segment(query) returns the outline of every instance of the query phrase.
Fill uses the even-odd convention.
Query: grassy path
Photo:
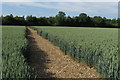
[[[38,35],[36,31],[32,29],[28,28],[27,31],[27,35],[28,33],[27,37],[29,41],[29,48],[28,46],[29,51],[28,54],[29,52],[28,61],[29,65],[30,65],[35,68],[35,72],[38,76],[40,78],[48,78],[52,77],[59,78],[100,78],[99,73],[96,72],[96,69],[92,68],[91,68],[88,66],[82,63],[78,63],[78,62],[74,60],[70,57],[69,56],[64,54],[59,48],[60,47],[55,46],[50,42],[42,37]]]

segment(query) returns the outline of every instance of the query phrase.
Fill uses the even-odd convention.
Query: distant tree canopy
[[[78,16],[70,17],[71,16],[66,16],[66,14],[64,12],[60,11],[59,11],[57,15],[54,17],[39,17],[33,16],[31,15],[26,17],[26,19],[23,15],[22,17],[16,16],[15,17],[11,14],[6,16],[2,16],[0,17],[0,21],[2,21],[2,25],[15,25],[30,26],[70,26],[75,27],[73,26],[78,27],[109,27],[113,28],[118,27],[118,25],[120,21],[120,19],[108,19],[104,17],[97,16],[91,17],[84,13],[82,13]]]

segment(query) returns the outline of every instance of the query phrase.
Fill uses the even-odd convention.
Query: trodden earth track
[[[45,39],[36,33],[38,32],[30,28],[27,28],[27,38],[29,42],[28,49],[28,63],[31,67],[35,68],[35,73],[38,77],[39,78],[100,78],[100,74],[96,71],[96,69],[92,67],[91,69],[88,65],[81,63],[83,62],[78,62],[74,60],[69,56],[64,54],[65,53],[61,51],[60,48],[54,45],[49,41]]]

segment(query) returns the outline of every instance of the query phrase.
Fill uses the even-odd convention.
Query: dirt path
[[[94,68],[91,68],[84,64],[80,63],[77,62],[67,55],[63,55],[65,54],[59,49],[59,47],[53,45],[52,43],[38,35],[36,31],[29,28],[28,28],[27,32],[28,34],[27,38],[28,38],[30,44],[29,45],[29,54],[28,61],[31,66],[34,67],[36,72],[35,72],[38,76],[40,78],[48,78],[52,77],[59,78],[99,78],[99,72],[98,74]]]

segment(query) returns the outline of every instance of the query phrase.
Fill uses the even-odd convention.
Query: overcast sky
[[[1,14],[6,15],[11,14],[20,16],[25,15],[43,16],[54,16],[59,12],[57,11],[62,11],[66,13],[68,15],[72,16],[76,16],[80,14],[81,13],[85,13],[89,15],[90,16],[100,16],[110,18],[117,18],[118,16],[118,2],[91,2],[93,1],[89,2],[86,1],[82,2],[36,2],[37,0],[36,1],[30,0],[25,0],[22,2],[22,0],[21,1],[20,3],[19,1],[21,0],[8,0],[8,3],[7,1],[6,3],[7,0],[4,0],[4,2],[2,2],[2,9],[0,13]],[[77,1],[79,0],[75,0]]]

